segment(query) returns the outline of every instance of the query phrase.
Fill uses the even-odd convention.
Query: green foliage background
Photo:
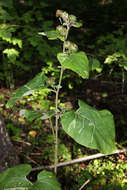
[[[0,76],[1,86],[5,86],[13,88],[18,83],[24,83],[33,77],[42,68],[46,73],[50,72],[57,77],[53,64],[56,63],[56,59],[54,55],[60,51],[61,47],[57,41],[55,41],[55,47],[54,42],[48,41],[38,34],[38,32],[51,30],[54,26],[56,21],[55,14],[56,9],[62,9],[72,13],[82,20],[83,26],[81,30],[76,31],[72,31],[72,40],[78,41],[78,45],[83,49],[89,54],[95,57],[101,61],[101,68],[104,68],[105,73],[105,67],[104,61],[109,54],[113,55],[115,53],[122,53],[125,55],[125,59],[121,61],[125,62],[126,58],[126,45],[127,47],[125,32],[127,31],[126,18],[127,17],[126,13],[127,3],[125,0],[120,1],[110,1],[92,0],[88,1],[80,0],[81,1],[73,0],[75,1],[69,0],[64,2],[57,0],[54,1],[48,0],[45,1],[41,0],[36,1],[32,0],[25,1],[27,0],[1,0],[0,5],[0,49],[1,53],[0,57],[1,63],[0,72]],[[115,66],[111,65],[106,67],[106,69],[114,67]],[[117,31],[113,34],[110,34],[114,31]],[[25,78],[21,79],[24,74]],[[120,62],[117,59],[116,62]],[[75,32],[77,33],[75,36]],[[123,68],[123,62],[122,65]]]
[[[0,13],[0,36],[1,40],[0,43],[1,57],[0,80],[9,87],[14,87],[15,78],[18,78],[20,80],[23,74],[26,73],[28,78],[26,79],[31,78],[39,71],[41,67],[49,67],[48,61],[55,61],[54,55],[59,50],[57,45],[52,48],[52,43],[49,43],[38,34],[39,31],[44,31],[52,28],[53,22],[48,20],[46,17],[48,16],[47,12],[49,5],[41,0],[36,3],[35,1],[24,1],[26,2],[19,1],[15,1],[11,0],[9,1],[2,1],[0,5],[1,12]]]

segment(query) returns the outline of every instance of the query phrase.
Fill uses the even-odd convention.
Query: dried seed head
[[[59,24],[56,28],[56,30],[60,31],[60,33],[63,29],[64,31],[64,27],[60,25]]]
[[[76,44],[69,41],[65,41],[64,45],[67,51],[69,51],[71,53],[77,52],[78,50],[78,46]]]
[[[72,15],[69,15],[70,23],[72,24],[76,22],[77,20],[76,16]]]
[[[48,78],[48,82],[47,80],[48,84],[52,85],[54,83],[54,79],[55,78],[52,77]]]
[[[69,50],[71,43],[70,41],[65,41],[64,44],[65,48],[68,48]]]
[[[66,36],[67,30],[64,26],[58,25],[60,26],[57,26],[56,30],[60,32],[59,33],[63,36]]]
[[[71,51],[73,52],[77,52],[78,50],[78,46],[76,44],[72,43],[71,46]]]
[[[63,11],[58,9],[56,12],[56,17],[60,17],[63,13]]]
[[[61,15],[61,17],[66,24],[69,20],[69,17],[68,13],[64,11]]]
[[[72,103],[71,102],[67,102],[65,103],[65,107],[68,111],[68,109],[72,109],[73,107]]]

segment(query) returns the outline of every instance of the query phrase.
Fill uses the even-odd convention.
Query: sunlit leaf
[[[21,47],[22,49],[22,40],[16,38],[12,38],[11,41],[12,44],[14,45],[18,45],[20,49]]]
[[[13,48],[9,48],[11,49],[6,49],[2,52],[7,55],[7,56],[10,61],[11,62],[13,62],[11,63],[15,62],[16,58],[19,56],[19,52],[15,49]]]
[[[84,79],[89,77],[89,64],[86,54],[83,52],[79,52],[77,53],[73,53],[69,55],[64,53],[59,53],[57,56],[58,59],[60,63],[63,67],[71,70],[75,72],[81,76],[83,79],[84,77]]]

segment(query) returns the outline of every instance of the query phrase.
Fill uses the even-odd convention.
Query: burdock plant
[[[42,72],[40,73],[33,79],[25,85],[14,92],[12,98],[8,101],[8,106],[11,107],[19,100],[24,96],[32,94],[41,89],[49,88],[51,91],[55,93],[55,111],[50,111],[45,112],[42,110],[30,111],[32,110],[21,110],[20,113],[23,117],[30,118],[34,119],[39,118],[43,120],[45,119],[49,119],[51,124],[52,131],[54,136],[55,149],[54,150],[55,153],[54,158],[54,166],[55,164],[54,170],[55,174],[57,173],[58,155],[58,129],[61,122],[62,127],[66,133],[70,136],[78,143],[92,149],[98,149],[101,153],[106,154],[114,152],[116,150],[115,143],[115,133],[113,115],[107,110],[103,110],[99,111],[80,100],[78,102],[79,107],[76,111],[72,109],[66,110],[62,110],[59,106],[58,101],[59,103],[59,94],[62,87],[62,80],[64,72],[69,69],[77,74],[84,79],[87,79],[89,76],[89,68],[90,68],[88,59],[84,51],[78,51],[78,46],[74,43],[68,40],[68,37],[71,27],[75,27],[78,28],[82,26],[81,22],[78,22],[76,16],[70,15],[66,12],[61,10],[56,10],[56,17],[60,20],[60,25],[55,28],[57,29],[50,31],[42,32],[38,33],[46,37],[50,40],[55,40],[59,39],[63,45],[62,52],[57,54],[57,58],[59,62],[60,73],[59,80],[58,84],[47,83],[48,79],[46,75]]]

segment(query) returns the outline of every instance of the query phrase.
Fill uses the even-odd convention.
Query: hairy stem
[[[54,163],[54,167],[55,165],[54,169],[55,175],[57,173],[57,169],[58,159],[58,128],[59,114],[58,105],[59,93],[61,86],[62,78],[64,69],[62,66],[61,69],[59,81],[56,93],[56,101],[55,99],[56,108],[55,106],[56,112],[56,116],[55,120],[56,118],[55,123],[55,153],[54,158],[55,156]]]
[[[61,67],[60,75],[59,80],[59,82],[57,88],[56,94],[55,105],[56,105],[55,108],[56,112],[55,125],[55,145],[54,160],[54,173],[57,174],[57,170],[58,158],[58,133],[59,117],[58,103],[59,97],[59,93],[61,86],[62,78],[64,70],[64,67]],[[65,40],[63,44],[63,53],[65,53],[65,42],[67,39],[69,33],[70,27],[71,26],[67,25],[67,30]]]

